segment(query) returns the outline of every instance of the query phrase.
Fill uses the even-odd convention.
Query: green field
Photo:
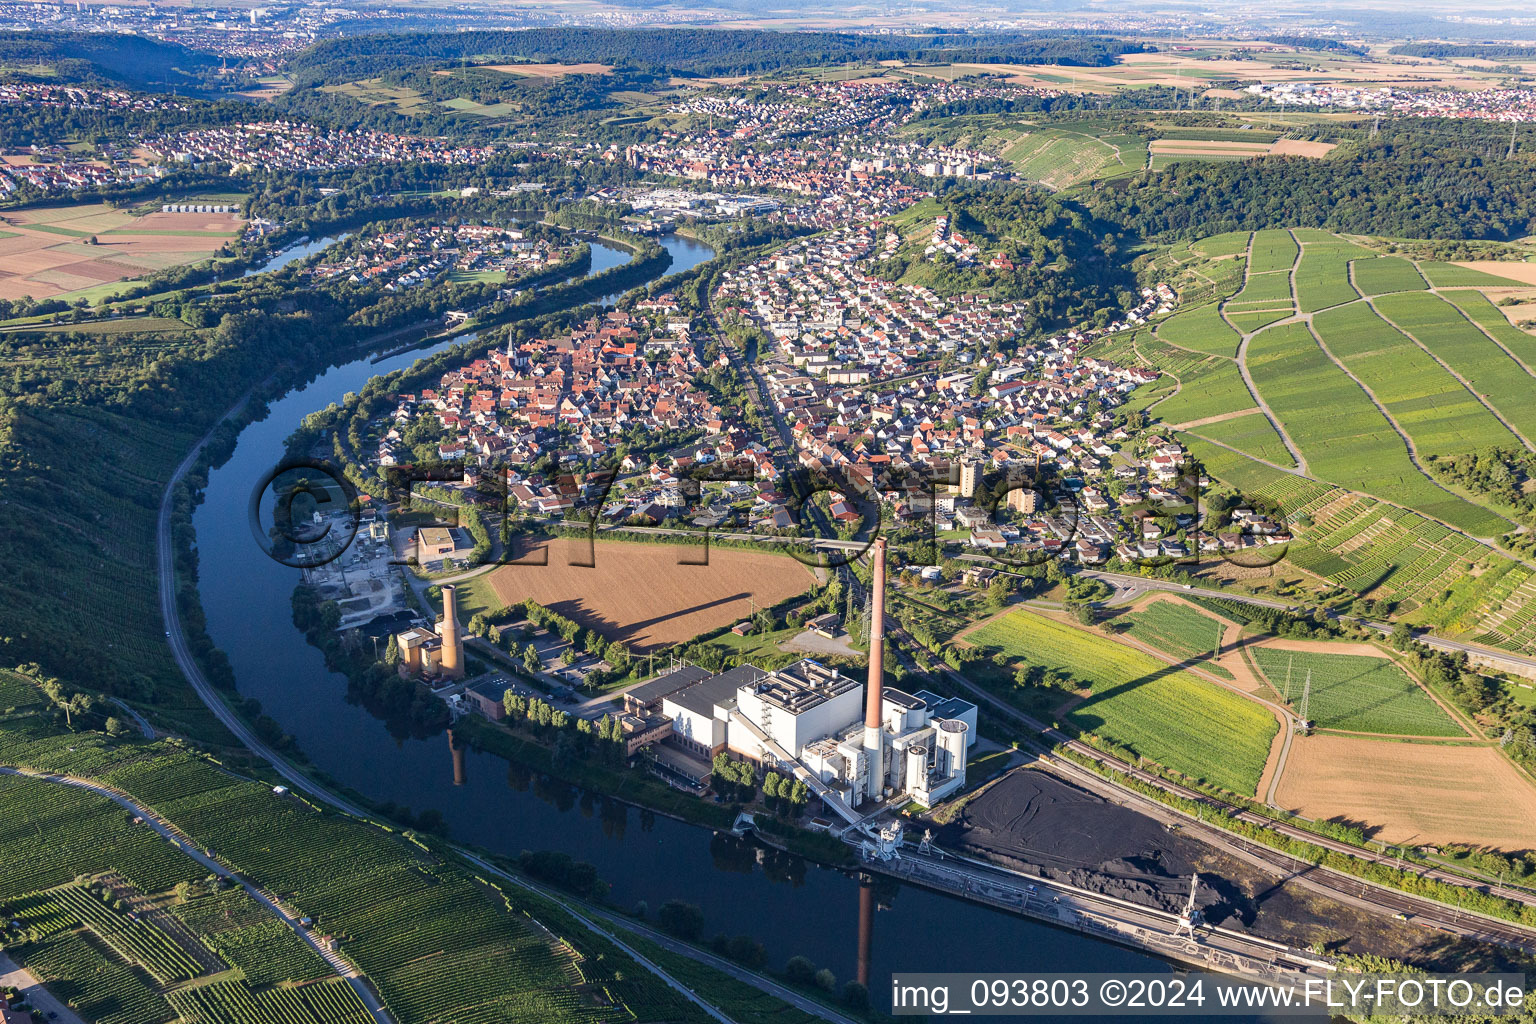
[[[1279,466],[1294,469],[1294,460],[1279,434],[1261,410],[1218,422],[1208,423],[1192,429],[1193,434],[1225,445]]]
[[[1225,317],[1237,329],[1245,333],[1251,333],[1292,315],[1294,311],[1289,308],[1265,312],[1236,312],[1229,309],[1224,312]]]
[[[1244,231],[1234,231],[1206,237],[1190,243],[1190,247],[1200,255],[1208,259],[1219,257],[1247,254],[1252,233]]]
[[[1243,288],[1224,305],[1227,310],[1236,312],[1287,307],[1292,306],[1291,277],[1288,271],[1261,273],[1251,271]]]
[[[1147,158],[1146,140],[1091,122],[1062,124],[1029,132],[1003,150],[1002,156],[1013,164],[1020,174],[1054,189],[1061,189],[1084,181],[1110,178],[1136,172],[1145,165]]]
[[[1255,233],[1250,250],[1250,272],[1256,274],[1276,272],[1290,272],[1300,249],[1289,232],[1284,230],[1262,230]]]
[[[1461,311],[1436,296],[1422,293],[1385,296],[1377,301],[1379,312],[1420,343],[1462,378],[1528,440],[1536,438],[1536,402],[1532,401],[1536,378],[1486,333],[1468,321]],[[1501,428],[1490,432],[1502,444],[1518,444]]]
[[[1318,313],[1312,324],[1328,348],[1366,388],[1370,390],[1411,438],[1421,454],[1449,455],[1492,446],[1518,446],[1518,440],[1473,395],[1426,352],[1385,321],[1363,303]],[[1398,300],[1426,300],[1431,307],[1449,308],[1430,295],[1393,296]],[[1394,305],[1392,299],[1383,299],[1383,311]],[[1527,386],[1536,384],[1527,377]]]
[[[1378,257],[1355,260],[1351,266],[1356,287],[1361,294],[1367,296],[1376,296],[1394,292],[1424,290],[1428,286],[1413,263],[1399,257]]]
[[[516,1020],[602,1024],[615,1019],[613,999],[621,999],[642,1021],[698,1020],[698,1014],[656,979],[571,921],[555,905],[513,889],[502,894],[420,845],[353,818],[316,809],[164,744],[110,743],[98,734],[55,734],[50,716],[0,717],[0,760],[99,778],[150,805],[217,858],[316,920],[376,986],[401,1024],[462,1020]],[[55,894],[78,874],[115,871],[167,904],[204,945],[240,968],[228,983],[169,987],[171,1002],[209,1022],[329,1022],[355,1019],[342,1011],[350,994],[331,984],[272,989],[271,981],[302,981],[331,973],[267,925],[242,896],[225,893],[178,901],[166,891],[179,881],[198,882],[207,872],[103,797],[36,780],[0,776],[0,895],[6,905],[32,892],[41,918],[56,922],[74,913],[135,964],[114,974],[103,971],[100,957],[75,934],[57,932],[16,952],[25,962],[56,974],[58,992],[84,993],[136,1012],[121,1018],[100,1014],[111,1024],[158,1024],[173,1017],[151,975],[195,970],[129,919],[106,907],[66,906]],[[533,913],[562,940],[528,921]],[[215,1002],[196,1005],[191,993],[207,994]],[[306,1003],[310,993],[324,1000],[321,1006]]]
[[[1418,509],[1478,536],[1490,536],[1508,528],[1504,520],[1436,486],[1411,463],[1405,444],[1364,391],[1326,356],[1303,323],[1267,329],[1254,337],[1249,347],[1248,366],[1255,383],[1299,447],[1313,476]]]
[[[1437,288],[1528,287],[1519,281],[1502,277],[1472,268],[1461,267],[1452,263],[1428,261],[1419,265],[1430,284]]]
[[[1234,361],[1207,356],[1203,361],[1187,364],[1174,371],[1181,381],[1178,392],[1158,405],[1155,411],[1162,420],[1171,424],[1188,423],[1209,417],[1256,407]]]
[[[1293,652],[1263,646],[1252,648],[1256,663],[1277,693],[1284,695],[1289,674],[1291,706],[1299,707],[1306,678],[1311,675],[1309,712],[1317,728],[1391,735],[1457,737],[1466,735],[1425,691],[1415,684],[1402,669],[1386,659],[1358,655]]]
[[[1091,690],[1093,695],[1064,716],[1072,728],[1097,735],[1177,771],[1239,793],[1254,794],[1278,724],[1270,712],[1232,692],[1101,636],[1022,611],[994,620],[967,637],[978,648],[999,650],[1010,659],[1061,670]]]
[[[1128,613],[1113,620],[1116,626],[1124,626],[1127,634],[1135,639],[1182,661],[1210,662],[1218,646],[1226,624],[1194,608],[1170,601],[1155,601],[1140,611]],[[1200,664],[1202,670],[1225,679],[1232,679],[1231,673],[1217,664]]]
[[[1213,303],[1177,313],[1158,327],[1157,334],[1160,339],[1174,345],[1200,352],[1231,357],[1235,355],[1240,335],[1220,317],[1217,304]]]
[[[1471,291],[1448,293],[1443,298],[1465,314],[1470,321],[1478,326],[1514,358],[1518,360],[1528,372],[1536,372],[1536,337],[1512,325],[1484,294]]]

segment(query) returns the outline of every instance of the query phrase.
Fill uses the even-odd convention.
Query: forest
[[[1494,159],[1457,147],[1431,148],[1411,141],[1386,138],[1363,147],[1356,158],[1312,159],[1285,156],[1219,163],[1186,161],[1107,185],[1085,198],[1088,210],[1142,237],[1169,240],[1206,236],[1227,231],[1287,227],[1313,227],[1350,233],[1418,238],[1511,240],[1536,232],[1536,179],[1528,159]]]
[[[178,45],[127,34],[12,31],[0,33],[0,65],[19,70],[28,64],[48,64],[56,72],[48,80],[101,84],[123,84],[141,87],[176,87],[182,90],[199,87],[203,73],[216,72],[219,64],[217,57]]]
[[[623,31],[591,28],[562,28],[363,36],[321,42],[294,59],[290,66],[299,86],[365,79],[410,68],[441,65],[444,61],[485,61],[495,55],[538,62],[601,63],[660,73],[685,73],[703,77],[754,73],[792,66],[811,66],[884,59],[983,62],[1044,62],[1088,66],[1111,65],[1118,54],[1142,51],[1142,45],[1102,36],[1061,36],[1018,34],[1001,38],[944,37],[944,41],[826,32],[785,33],[755,30],[669,29]]]
[[[1492,42],[1458,43],[1425,41],[1408,43],[1395,46],[1388,50],[1390,54],[1445,59],[1493,59],[1536,60],[1536,46],[1526,46]]]

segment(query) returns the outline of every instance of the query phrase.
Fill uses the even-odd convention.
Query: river
[[[844,874],[576,790],[529,777],[495,756],[466,751],[467,779],[456,787],[445,735],[423,740],[393,736],[382,721],[346,699],[346,678],[331,671],[291,623],[290,599],[299,574],[267,557],[254,541],[246,519],[251,490],[284,456],[285,440],[305,416],[360,388],[371,376],[402,368],[435,349],[422,349],[373,362],[366,356],[338,366],[271,403],[267,416],[243,429],[230,460],[210,473],[204,500],[193,515],[200,561],[200,591],[210,637],[228,654],[241,693],[259,700],[266,712],[294,736],[316,766],[369,798],[442,813],[454,838],[513,855],[524,849],[557,849],[595,865],[621,908],[645,901],[652,912],[669,899],[682,898],[704,909],[707,935],[748,933],[765,944],[773,966],[799,954],[831,969],[841,983],[859,974],[861,898],[859,882]],[[889,1007],[889,978],[898,971],[1171,971],[1155,958],[975,904],[883,880],[862,900],[871,929],[867,960],[872,1000],[880,1007]],[[675,258],[667,273],[684,271],[712,257],[710,247],[673,235],[661,241]],[[592,273],[623,263],[628,254],[594,242]]]

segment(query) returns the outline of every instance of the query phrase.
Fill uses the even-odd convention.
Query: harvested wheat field
[[[613,72],[612,66],[596,63],[559,64],[528,64],[482,65],[479,69],[496,71],[529,77],[543,77],[548,78],[586,74],[607,75]]]
[[[167,213],[156,210],[139,216],[101,204],[88,205],[31,209],[0,214],[0,227],[9,234],[0,250],[0,298],[53,298],[141,276],[146,272],[203,260],[240,233],[244,222],[234,213]]]
[[[1455,265],[1524,284],[1536,286],[1536,263],[1486,260],[1484,261],[1458,261]]]
[[[1512,851],[1536,848],[1536,786],[1492,747],[1409,743],[1327,734],[1299,738],[1294,742],[1276,795],[1279,805],[1311,818],[1343,818],[1377,828],[1372,837],[1389,842],[1439,843],[1460,842]]]
[[[611,639],[618,639],[641,651],[688,640],[701,633],[748,618],[754,606],[761,609],[808,590],[817,580],[809,568],[789,556],[711,546],[708,565],[679,565],[679,558],[702,559],[703,547],[598,541],[592,556],[593,568],[568,563],[588,561],[587,540],[563,538],[541,544],[518,557],[522,563],[537,562],[547,550],[548,565],[505,565],[490,572],[489,585],[502,605],[513,605],[529,598]]]

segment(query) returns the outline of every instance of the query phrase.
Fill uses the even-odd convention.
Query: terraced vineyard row
[[[77,885],[69,885],[54,891],[59,901],[99,938],[125,958],[141,966],[160,983],[168,984],[196,977],[201,971],[198,962],[187,954],[162,930],[145,920],[136,920],[105,905],[99,898]]]
[[[87,1019],[99,1024],[163,1024],[175,1019],[176,1013],[144,972],[108,959],[75,933],[66,932],[8,952],[39,978],[57,998],[73,1006]]]
[[[229,981],[187,988],[169,994],[170,1001],[185,1024],[366,1024],[371,1024],[372,1019],[366,1007],[347,983],[338,978],[294,988],[270,989],[255,995],[241,983]]]
[[[0,820],[0,844],[9,854],[0,865],[0,902],[63,885],[82,873],[94,874],[115,870],[144,892],[164,892],[179,882],[199,877],[194,865],[148,828],[132,825],[119,807],[86,792],[66,790],[28,779],[0,775],[0,802],[8,811]]]

